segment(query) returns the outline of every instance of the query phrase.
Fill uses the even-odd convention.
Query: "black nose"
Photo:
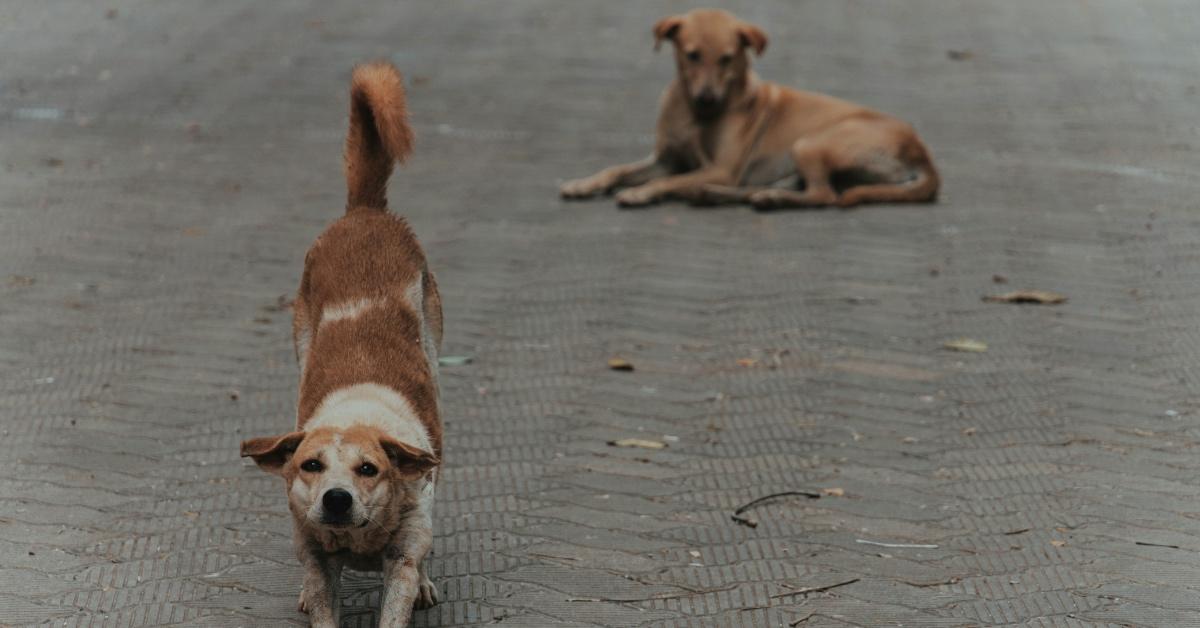
[[[332,515],[343,515],[349,512],[353,504],[353,497],[349,492],[343,489],[331,489],[324,493],[322,500],[323,506],[327,514]]]
[[[702,118],[710,118],[718,114],[721,109],[721,103],[714,93],[702,93],[694,98],[693,110],[696,115]]]

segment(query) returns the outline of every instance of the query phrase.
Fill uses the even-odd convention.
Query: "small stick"
[[[743,525],[753,528],[757,528],[757,521],[748,517],[741,517],[742,513],[751,508],[761,503],[775,498],[787,496],[802,496],[811,499],[818,499],[822,496],[818,493],[809,491],[787,491],[778,493],[771,494],[757,498],[737,508],[731,516],[732,520]]]
[[[892,543],[888,543],[873,541],[862,539],[856,539],[857,543],[889,548],[910,548],[935,549],[939,547],[937,544],[914,544]]]
[[[805,595],[805,594],[822,592],[859,582],[861,578],[855,578],[848,580],[828,585],[816,587],[806,587],[783,593],[769,596],[772,599],[797,595]]]
[[[571,602],[600,602],[623,603],[643,602],[683,598],[695,595],[701,595],[732,590],[741,585],[734,584],[726,587],[703,590],[689,589],[685,593],[665,594],[642,598],[614,598],[584,597],[568,598],[564,601]]]
[[[1136,545],[1144,546],[1157,547],[1161,547],[1175,549],[1181,549],[1179,545],[1165,544],[1153,543],[1151,542],[1135,541]]]

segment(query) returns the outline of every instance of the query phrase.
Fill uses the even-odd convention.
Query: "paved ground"
[[[671,62],[650,52],[649,24],[682,4],[544,1],[407,3],[66,1],[0,3],[0,587],[0,624],[22,626],[303,626],[294,606],[299,582],[280,485],[236,456],[240,439],[289,428],[297,378],[282,299],[294,289],[307,244],[342,207],[341,150],[349,66],[363,58],[391,57],[407,72],[419,153],[393,183],[394,206],[412,219],[438,273],[447,308],[447,354],[474,356],[474,364],[444,370],[448,454],[431,570],[446,602],[418,616],[418,626],[917,626],[1200,625],[1200,438],[1197,192],[1197,3],[1181,1],[740,2],[742,14],[768,27],[773,43],[759,66],[766,76],[866,102],[914,121],[934,150],[947,181],[940,205],[758,215],[747,209],[617,211],[609,201],[565,205],[556,198],[556,182],[648,151],[654,104]],[[981,295],[1016,286],[1060,290],[1071,300],[1056,308],[982,303]],[[731,509],[759,495],[791,489],[841,489],[819,500],[783,499],[755,509],[756,529],[730,522]],[[371,626],[378,581],[353,577],[346,626]],[[663,451],[608,448],[605,441],[626,436],[670,441]],[[986,354],[950,353],[941,344],[963,336],[988,342]],[[607,370],[612,355],[636,364],[632,374]],[[896,549],[859,541],[937,546]],[[797,591],[854,581],[823,593]]]

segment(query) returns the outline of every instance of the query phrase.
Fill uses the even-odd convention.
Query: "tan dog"
[[[432,505],[443,439],[438,406],[437,356],[442,338],[442,314],[438,291],[418,242],[406,222],[386,210],[386,187],[394,162],[408,156],[411,144],[402,79],[392,65],[381,63],[356,67],[352,78],[350,126],[344,153],[349,191],[346,214],[323,233],[309,250],[294,307],[294,342],[301,373],[297,430],[285,435],[247,440],[241,444],[241,455],[252,457],[261,468],[285,478],[298,556],[306,571],[300,598],[300,610],[309,612],[313,627],[338,627],[339,581],[342,567],[383,571],[384,587],[380,626],[395,628],[407,626],[414,604],[423,608],[437,603],[437,592],[421,565],[432,544]]]
[[[760,208],[836,205],[844,207],[866,202],[922,202],[935,200],[940,182],[929,153],[910,124],[861,106],[821,94],[800,91],[760,80],[750,69],[748,49],[761,56],[768,37],[758,28],[720,10],[696,10],[683,15],[664,18],[655,25],[656,50],[664,39],[674,42],[678,76],[665,91],[660,104],[655,153],[642,161],[608,168],[592,176],[561,185],[563,198],[582,198],[623,188],[616,197],[621,206],[641,206],[672,197],[697,203],[750,203]],[[793,183],[788,187],[772,187],[785,182]]]

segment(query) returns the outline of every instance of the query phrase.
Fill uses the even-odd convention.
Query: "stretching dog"
[[[767,44],[766,33],[723,10],[699,10],[662,19],[654,27],[656,50],[664,39],[674,43],[678,75],[661,97],[655,153],[642,161],[610,167],[592,176],[561,185],[563,198],[583,198],[625,187],[615,198],[621,206],[642,206],[672,197],[699,204],[747,202],[759,208],[838,205],[845,207],[867,202],[926,202],[935,200],[940,182],[929,152],[910,125],[887,115],[830,96],[796,90],[761,80],[750,69],[747,48],[761,56]]]
[[[391,628],[407,626],[414,605],[424,608],[437,603],[437,591],[421,565],[432,544],[432,507],[442,444],[436,360],[442,337],[442,314],[438,290],[416,238],[404,219],[387,212],[386,187],[394,163],[410,154],[411,142],[401,76],[389,63],[357,66],[352,78],[350,124],[344,152],[348,191],[347,213],[327,229],[309,249],[294,309],[293,331],[297,359],[301,369],[297,430],[286,435],[245,440],[240,449],[263,469],[285,478],[297,554],[306,572],[299,604],[317,628],[337,628],[341,568],[383,571],[384,587],[380,626]]]

